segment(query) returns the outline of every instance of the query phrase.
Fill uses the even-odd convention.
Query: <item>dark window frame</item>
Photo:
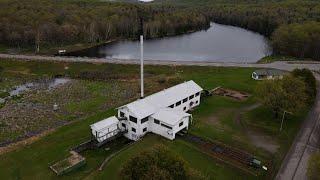
[[[183,99],[183,103],[187,102],[188,100],[188,98],[184,98],[186,99]]]
[[[154,119],[154,123],[156,124],[160,124],[160,121],[158,119]]]
[[[129,118],[130,121],[137,124],[137,118],[130,115]]]
[[[146,118],[141,119],[141,124],[142,124],[148,121],[149,120],[148,117],[144,117]]]
[[[177,106],[181,105],[181,101],[179,101],[175,103],[175,106]]]
[[[194,95],[190,95],[192,96],[189,96],[189,100],[193,99],[194,97]]]
[[[183,110],[186,110],[186,107],[184,107]]]
[[[173,108],[174,108],[174,104],[173,104],[168,107]]]
[[[200,92],[198,92],[194,95],[197,96],[201,95],[200,94]]]
[[[184,122],[183,124],[183,121],[179,123],[179,127],[183,126]]]
[[[132,132],[136,133],[136,129],[132,127],[131,130]]]
[[[126,124],[125,123],[121,123],[122,125],[122,127],[126,128]]]
[[[120,118],[121,117],[125,117],[125,113],[121,111],[119,113]]]
[[[172,131],[173,128],[165,124],[161,123],[161,126],[167,128],[167,129],[171,129]]]
[[[147,131],[147,127],[145,127],[144,129],[143,127],[143,132],[146,132]]]

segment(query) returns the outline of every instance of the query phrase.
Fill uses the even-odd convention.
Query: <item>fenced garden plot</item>
[[[250,94],[243,92],[233,90],[225,88],[219,87],[218,87],[214,89],[209,92],[212,93],[214,95],[224,96],[229,97],[236,100],[243,101],[247,99],[250,95]]]
[[[80,167],[85,165],[85,158],[81,156],[81,155],[74,151],[70,151],[71,155],[71,156],[67,158],[57,162],[50,166],[49,166],[51,170],[52,170],[59,176],[65,174],[74,170]]]

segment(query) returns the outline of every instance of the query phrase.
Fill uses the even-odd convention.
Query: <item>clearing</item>
[[[1,113],[0,122],[5,125],[0,127],[0,141],[16,141],[22,136],[31,132],[45,132],[51,130],[47,135],[36,138],[35,142],[20,146],[11,151],[0,155],[0,173],[4,179],[57,179],[56,175],[47,167],[57,161],[68,157],[70,148],[87,140],[90,136],[89,125],[104,118],[114,114],[114,108],[139,97],[139,66],[133,65],[86,63],[48,62],[1,60],[0,65],[4,70],[1,75],[1,79],[10,79],[10,81],[0,81],[0,88],[9,90],[18,85],[44,78],[66,77],[71,79],[70,83],[65,84],[49,91],[45,90],[32,90],[16,99],[11,99],[0,109],[1,111],[15,109],[24,116],[16,116],[8,123],[7,117],[14,117],[10,114],[4,118]],[[273,119],[270,109],[262,106],[253,106],[258,103],[253,95],[242,101],[222,96],[211,96],[204,99],[199,107],[192,112],[194,121],[189,133],[211,140],[219,142],[255,155],[270,167],[268,174],[262,173],[257,177],[251,175],[239,169],[211,158],[202,152],[192,144],[179,139],[172,141],[153,135],[149,135],[120,153],[109,161],[102,171],[98,171],[99,165],[109,156],[123,147],[127,143],[121,138],[109,146],[109,150],[104,148],[91,151],[85,151],[81,155],[86,158],[86,165],[75,171],[60,177],[62,179],[97,179],[101,178],[118,179],[121,167],[127,159],[139,152],[160,143],[165,145],[181,156],[193,167],[209,178],[226,179],[262,179],[272,177],[278,168],[294,137],[307,111],[292,117],[285,124],[283,132],[279,132],[279,122]],[[187,80],[192,79],[205,89],[212,89],[220,86],[224,88],[252,94],[254,89],[258,82],[251,79],[252,68],[239,68],[184,66],[158,66],[146,65],[145,70],[145,86],[147,95]],[[271,152],[251,140],[243,126],[249,130],[254,130],[263,136],[272,137],[278,144],[279,148]],[[41,112],[27,111],[35,107],[44,107],[44,112],[48,112],[50,117],[44,116]],[[52,107],[55,102],[59,103],[59,111],[53,112]],[[18,129],[15,133],[7,132],[6,127]],[[234,120],[241,113],[241,121]],[[21,112],[17,107],[23,107]]]

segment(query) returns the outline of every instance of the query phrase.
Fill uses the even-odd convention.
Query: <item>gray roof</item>
[[[285,71],[280,70],[276,69],[259,69],[254,71],[257,75],[268,76],[272,75],[273,76],[277,76],[285,74]]]

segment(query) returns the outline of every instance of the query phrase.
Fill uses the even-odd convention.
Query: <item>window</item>
[[[125,113],[120,111],[120,115],[118,116],[122,117],[125,117]]]
[[[184,107],[183,109],[185,112],[186,108],[186,107]]]
[[[183,125],[183,121],[179,123],[179,127],[181,127]]]
[[[200,92],[196,93],[196,96],[199,96],[200,94]]]
[[[147,127],[145,127],[144,129],[143,127],[143,132],[146,132],[147,131]]]
[[[168,107],[173,108],[174,108],[174,104],[173,104]]]
[[[169,126],[161,123],[161,126],[165,127],[169,129],[171,129],[173,128]]]
[[[188,97],[190,98],[188,99],[193,99],[194,97],[194,95],[192,95]]]
[[[141,125],[142,124],[148,121],[148,117],[145,117],[147,118],[143,118],[141,121]]]
[[[198,101],[196,101],[196,104],[198,104]]]
[[[122,127],[126,128],[126,124],[122,123]]]
[[[154,119],[154,123],[156,124],[160,124],[160,121],[156,119]]]
[[[180,101],[176,103],[176,106],[179,106],[181,103],[181,101]]]
[[[136,132],[136,129],[134,128],[130,129],[133,131],[131,132]]]
[[[183,103],[187,102],[188,98],[184,98],[186,99],[183,99]]]
[[[129,120],[132,122],[137,123],[137,118],[133,117],[134,116],[129,116]]]
[[[193,106],[194,103],[192,102],[191,101],[189,105],[191,106],[189,107]]]

